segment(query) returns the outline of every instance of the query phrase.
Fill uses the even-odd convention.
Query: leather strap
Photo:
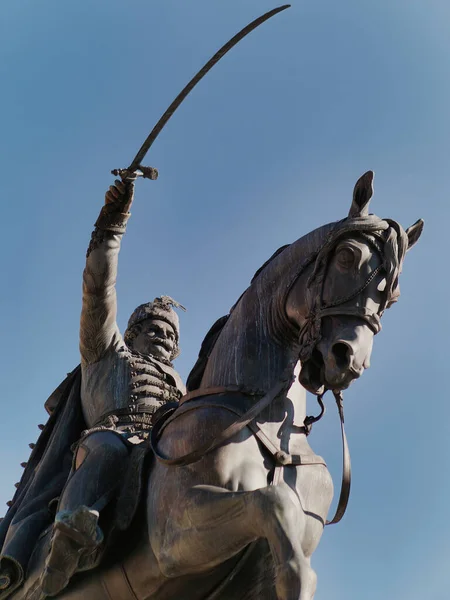
[[[369,309],[361,307],[347,307],[338,306],[334,307],[320,309],[316,315],[320,318],[336,315],[351,316],[358,317],[364,319],[375,335],[381,331],[381,320],[379,315]]]
[[[149,443],[151,448],[159,462],[168,466],[186,466],[199,460],[208,453],[222,445],[241,431],[263,410],[282,392],[290,385],[290,379],[282,379],[264,396],[246,412],[229,426],[225,429],[215,438],[203,444],[196,449],[186,455],[175,458],[166,457],[159,453],[157,449],[157,443],[163,430],[171,421],[175,419],[178,415],[173,414],[176,409],[167,414],[169,418],[158,421],[154,426],[150,434]],[[197,395],[207,395],[212,388],[206,388],[204,393]],[[223,393],[224,388],[217,388],[222,391],[217,393]]]
[[[235,393],[243,391],[243,386],[235,385],[231,385],[229,386],[219,386],[204,388],[199,388],[199,389],[187,392],[179,401],[180,406],[186,402],[196,398],[209,395],[213,395],[230,392]],[[248,394],[250,392],[243,392]]]
[[[343,400],[342,393],[333,391],[337,405],[340,419],[343,454],[343,468],[341,490],[337,508],[334,517],[330,520],[326,520],[326,525],[336,524],[341,520],[345,513],[348,503],[351,486],[351,461],[344,425]]]

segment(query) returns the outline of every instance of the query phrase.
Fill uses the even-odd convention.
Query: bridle
[[[311,356],[321,338],[321,319],[328,316],[347,316],[359,318],[365,322],[375,335],[381,331],[381,318],[385,309],[393,300],[393,293],[390,294],[391,286],[386,285],[386,291],[383,299],[377,311],[373,311],[366,307],[360,307],[344,306],[349,302],[360,295],[372,282],[383,269],[387,272],[385,255],[383,251],[383,233],[379,231],[370,231],[370,235],[365,231],[357,231],[358,235],[378,254],[381,260],[380,264],[372,271],[361,285],[344,296],[339,297],[328,303],[323,302],[324,287],[329,260],[336,246],[352,229],[346,227],[330,236],[325,242],[317,254],[313,272],[307,284],[309,293],[308,313],[305,321],[298,335],[300,349],[299,358],[302,363],[306,362]],[[378,220],[383,223],[388,223]]]
[[[397,244],[398,256],[386,256],[384,249],[387,240],[392,239],[392,234],[383,235],[382,230],[371,231],[370,235],[365,231],[357,232],[379,256],[381,260],[380,264],[370,273],[364,282],[355,290],[328,303],[323,303],[323,295],[326,271],[330,256],[345,232],[342,235],[331,235],[318,252],[312,276],[308,282],[310,290],[310,310],[304,324],[299,333],[299,342],[300,348],[299,357],[302,363],[311,358],[314,349],[321,339],[321,319],[328,316],[351,316],[364,320],[375,335],[381,331],[381,318],[384,311],[396,298],[394,280],[397,281],[406,249],[404,238],[403,244]],[[339,414],[341,429],[343,464],[341,490],[337,508],[334,517],[325,523],[328,525],[337,523],[341,520],[347,508],[351,485],[351,460],[344,425],[343,393],[339,391],[333,391]],[[387,279],[384,296],[376,312],[366,308],[342,306],[361,294],[372,282],[384,268]],[[325,412],[323,397],[327,390],[316,396],[321,410],[318,416],[306,416],[304,423],[305,427],[310,427],[322,418]],[[402,230],[396,223],[384,221],[390,230],[394,225],[400,237]],[[392,269],[392,262],[396,265]]]

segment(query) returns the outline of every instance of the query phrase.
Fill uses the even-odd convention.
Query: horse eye
[[[346,269],[348,269],[353,266],[355,258],[354,252],[348,248],[341,248],[337,253],[336,258],[338,265]]]

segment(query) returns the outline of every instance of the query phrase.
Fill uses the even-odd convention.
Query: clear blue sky
[[[348,513],[340,525],[327,528],[312,562],[320,577],[315,600],[448,600],[450,592],[449,474],[448,330],[448,181],[450,146],[450,7],[448,0],[301,0],[294,0],[294,6],[257,30],[222,60],[184,103],[151,150],[147,163],[161,170],[158,182],[139,182],[133,212],[119,261],[119,323],[122,328],[136,304],[167,293],[189,308],[181,317],[182,353],[176,364],[184,378],[195,359],[201,339],[213,320],[227,312],[262,262],[276,249],[320,225],[346,216],[355,180],[368,168],[376,171],[373,211],[383,217],[396,218],[406,227],[422,216],[426,227],[420,243],[408,254],[401,281],[402,299],[384,318],[384,329],[376,340],[371,368],[346,395],[347,426],[353,460],[354,480]],[[44,400],[77,362],[81,274],[91,229],[112,179],[109,169],[127,165],[164,109],[190,77],[222,43],[253,18],[274,6],[273,0],[127,0],[81,0],[77,2],[15,0],[3,6],[0,28],[2,219],[1,247],[1,401],[0,504],[9,500],[39,423],[45,421]],[[310,437],[314,449],[326,458],[338,488],[341,462],[337,416],[331,403],[326,417]]]

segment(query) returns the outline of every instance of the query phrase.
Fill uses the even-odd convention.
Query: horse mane
[[[233,306],[228,314],[217,319],[208,331],[202,342],[198,357],[196,362],[189,374],[186,383],[186,388],[188,392],[199,388],[209,357],[216,343],[232,312],[239,302],[247,290],[245,290],[241,295]],[[251,280],[250,286],[263,270],[284,250],[290,245],[288,244],[279,248],[271,255],[269,259],[264,262],[262,266],[258,268]]]
[[[230,316],[230,313],[219,318],[211,327],[204,338],[202,342],[198,357],[196,362],[189,374],[186,383],[186,388],[188,392],[199,388],[209,357],[220,334],[227,322]]]
[[[228,314],[223,316],[216,320],[206,334],[201,345],[198,357],[188,376],[186,383],[186,387],[187,391],[192,391],[200,388],[202,379],[210,357],[221,335],[233,313],[247,293],[254,288],[258,280],[271,269],[267,268],[273,266],[277,259],[283,252],[291,247],[295,247],[293,251],[303,239],[305,242],[305,253],[309,256],[316,255],[317,248],[321,245],[324,236],[334,224],[321,227],[307,234],[292,244],[286,244],[277,249],[256,271],[251,279],[250,284],[239,297],[230,310]],[[300,272],[310,259],[308,259],[300,269]],[[320,231],[319,235],[316,234]]]

